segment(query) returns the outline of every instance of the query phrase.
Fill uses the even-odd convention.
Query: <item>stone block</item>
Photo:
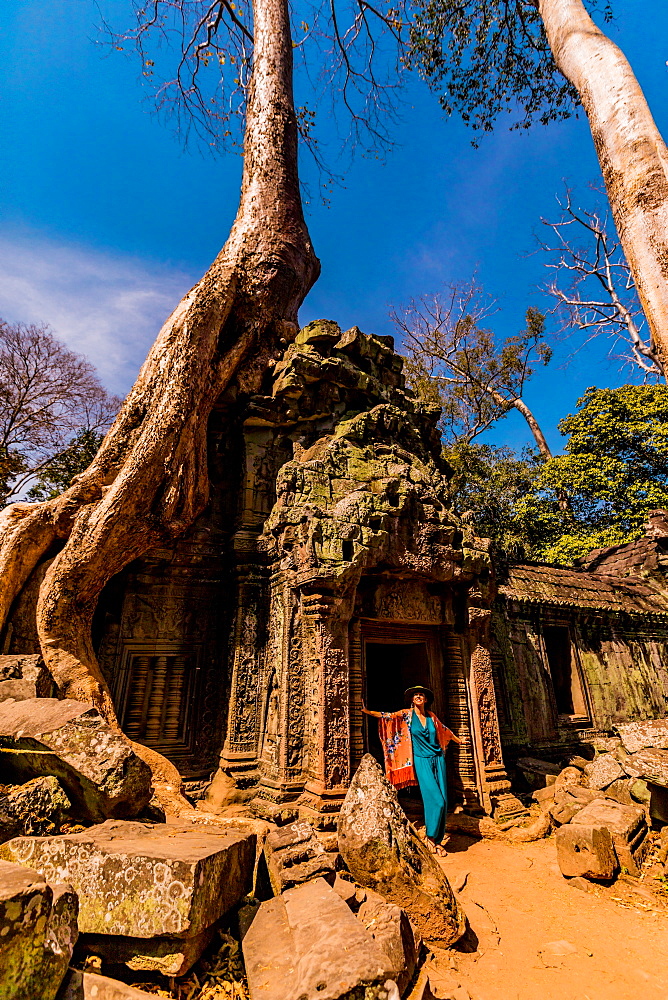
[[[579,785],[571,785],[556,789],[553,802],[549,810],[550,815],[556,824],[563,825],[569,823],[581,810],[598,796],[597,792]]]
[[[20,837],[0,846],[0,856],[38,870],[47,879],[68,880],[80,895],[79,929],[84,935],[94,935],[97,948],[119,955],[119,936],[133,940],[123,953],[126,964],[135,969],[157,969],[171,975],[182,974],[197,958],[208,942],[205,931],[251,890],[257,837],[252,833],[180,823],[154,824],[112,820],[78,834],[43,838]]]
[[[347,904],[351,909],[356,910],[359,905],[356,895],[357,891],[357,887],[355,883],[338,875],[337,875],[332,887],[337,893]]]
[[[0,994],[4,1000],[54,1000],[67,969],[77,937],[77,897],[69,886],[51,886],[34,870],[0,860]]]
[[[558,828],[556,835],[557,857],[560,870],[565,877],[583,876],[588,878],[601,879],[612,878],[617,870],[617,859],[610,832],[605,826],[584,825],[571,823]]]
[[[668,750],[668,718],[629,723],[615,726],[624,747],[630,754],[641,750],[650,748]]]
[[[124,965],[134,971],[158,972],[164,976],[184,976],[198,960],[215,936],[216,925],[206,928],[197,934],[182,936],[157,936],[149,938],[117,935],[82,934],[82,946],[90,953],[104,958],[105,962],[115,965]]]
[[[543,813],[550,812],[554,804],[555,796],[555,785],[550,785],[541,788],[535,789],[532,794],[532,799],[538,803]]]
[[[398,988],[391,978],[391,962],[337,893],[322,879],[316,879],[294,888],[262,904],[242,943],[250,1000],[356,1000],[359,996],[369,1000],[399,1000]]]
[[[304,819],[285,827],[281,828],[269,834],[265,842],[264,853],[270,880],[274,893],[278,895],[285,890],[314,878],[321,877],[333,885],[336,875],[334,864],[321,844],[309,822]]]
[[[22,783],[32,778],[52,775],[57,778],[75,807],[86,820],[97,822],[112,817],[136,816],[147,804],[151,796],[151,773],[149,768],[133,751],[128,741],[120,734],[113,731],[95,709],[78,701],[36,698],[21,701],[0,703],[0,745],[13,751],[2,755],[9,781]]]
[[[641,777],[668,788],[668,751],[659,749],[648,749],[629,755],[623,762],[624,766],[628,768],[630,774],[634,777]]]
[[[43,979],[55,985],[61,982],[65,974],[79,935],[78,926],[78,913],[79,907],[77,895],[71,886],[66,884],[56,884],[51,887],[53,892],[51,910],[45,940],[45,947]]]
[[[317,320],[311,322],[307,326],[300,330],[295,339],[295,345],[320,344],[327,344],[332,345],[336,343],[341,336],[341,329],[334,321],[328,320]]]
[[[606,788],[605,792],[606,796],[624,805],[633,805],[634,801],[631,794],[630,787],[633,780],[624,776],[624,778],[615,780]]]
[[[141,1000],[154,995],[114,979],[99,975],[72,969],[68,973],[57,1000]]]
[[[661,831],[660,834],[659,859],[662,864],[668,865],[668,826],[664,826]]]
[[[647,782],[644,779],[636,778],[629,781],[629,790],[631,798],[636,802],[644,806],[649,807],[651,799],[651,792]]]
[[[403,908],[424,940],[447,946],[454,944],[466,932],[466,918],[442,869],[412,827],[399,803],[396,792],[387,780],[375,759],[367,754],[363,759],[350,785],[340,812],[338,826],[339,850],[353,878],[361,885],[378,893],[386,900]]]
[[[593,789],[604,790],[613,782],[617,780],[625,777],[625,772],[617,759],[611,754],[603,754],[590,763],[585,770],[588,781],[588,786]]]
[[[415,933],[405,912],[395,904],[388,903],[376,894],[369,891],[366,899],[360,906],[357,912],[357,917],[390,961],[391,976],[395,981],[402,996],[411,981],[416,968],[421,944],[421,940]]]
[[[619,864],[632,875],[639,875],[642,861],[649,846],[647,837],[648,829],[645,811],[641,807],[634,805],[624,805],[608,798],[597,798],[577,814],[571,822],[571,826],[582,824],[597,827],[605,827],[610,832]]]
[[[0,702],[8,700],[20,701],[28,699],[50,697],[54,687],[52,679],[46,668],[41,655],[23,654],[15,655],[0,655]]]
[[[16,832],[12,835],[46,835],[55,833],[71,807],[70,801],[55,777],[48,776],[33,779],[22,785],[11,787],[7,792],[5,798],[7,807],[16,820]]]
[[[554,780],[554,784],[555,792],[560,789],[575,786],[582,786],[585,782],[583,771],[573,766],[569,765],[561,770]]]

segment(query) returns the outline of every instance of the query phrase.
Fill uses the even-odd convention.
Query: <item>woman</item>
[[[444,755],[450,740],[460,744],[461,740],[428,709],[434,695],[428,688],[418,685],[405,690],[405,698],[410,704],[410,708],[392,713],[381,713],[362,708],[364,713],[379,720],[379,733],[384,752],[387,778],[397,790],[418,785],[423,802],[427,844],[434,853],[441,856],[447,854],[441,845],[444,834],[447,816],[447,787]]]

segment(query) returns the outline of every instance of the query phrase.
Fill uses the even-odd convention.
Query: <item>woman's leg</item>
[[[427,759],[421,758],[414,758],[414,765],[423,803],[427,838],[437,846],[444,836],[447,813],[447,793],[445,779],[444,758],[442,756]]]

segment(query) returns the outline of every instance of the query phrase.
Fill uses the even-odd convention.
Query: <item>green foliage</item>
[[[2,499],[11,493],[11,484],[27,470],[27,463],[24,457],[16,451],[5,446],[0,446],[0,506]]]
[[[445,453],[454,468],[455,500],[459,511],[472,510],[476,531],[493,538],[511,557],[568,565],[594,549],[623,544],[642,536],[648,514],[652,509],[668,507],[668,386],[638,386],[628,385],[615,389],[590,388],[578,402],[578,410],[561,421],[559,428],[568,438],[564,453],[541,463],[536,453],[526,451],[520,457],[509,449],[459,443]],[[566,494],[571,510],[561,510],[557,497]]]
[[[38,475],[35,483],[27,493],[26,498],[30,501],[42,501],[51,499],[60,495],[69,487],[74,477],[85,470],[93,460],[105,435],[85,427],[76,434],[65,451],[55,457]]]
[[[452,488],[457,511],[467,520],[473,521],[477,535],[491,538],[512,559],[527,559],[532,551],[533,536],[518,507],[526,495],[534,490],[540,471],[541,463],[539,454],[527,448],[519,455],[510,448],[468,442],[460,440],[443,452],[453,470]]]
[[[668,506],[668,386],[626,386],[615,389],[589,389],[578,402],[578,411],[562,420],[558,428],[569,437],[564,455],[555,456],[543,466],[535,491],[518,504],[518,515],[536,524],[537,535],[533,548],[533,558],[565,564],[595,548],[626,543],[641,536],[649,511]],[[566,517],[559,511],[556,496],[558,490],[564,491],[570,500],[571,514]]]
[[[491,132],[501,112],[513,112],[518,116],[513,128],[528,128],[536,121],[545,124],[570,117],[579,105],[578,93],[556,68],[535,0],[413,0],[414,20],[410,30],[408,65],[416,69],[434,91],[440,92],[439,101],[447,114],[458,113],[474,130]],[[590,10],[602,9],[606,19],[610,18],[610,4],[584,0]]]

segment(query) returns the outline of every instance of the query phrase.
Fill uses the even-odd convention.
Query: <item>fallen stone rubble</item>
[[[652,808],[657,790],[662,793],[661,780],[668,789],[668,751],[665,747],[668,729],[666,719],[619,727],[620,738],[606,738],[593,760],[573,756],[558,774],[544,769],[544,784],[533,791],[532,798],[542,813],[549,816],[551,824],[556,830],[557,857],[561,872],[565,877],[607,881],[620,874],[638,877],[650,845],[649,831],[652,820],[662,823],[667,820],[659,810]]]
[[[26,655],[0,655],[0,702],[11,700],[18,701],[27,699],[48,697],[51,693],[54,686],[51,677],[40,654],[28,654]]]
[[[376,761],[366,757],[346,798],[338,836],[324,845],[307,821],[273,829],[265,824],[193,814],[193,821],[151,822],[140,814],[152,794],[130,745],[107,727],[90,706],[29,697],[0,704],[0,748],[12,758],[7,769],[18,783],[0,790],[0,964],[12,970],[3,984],[2,1000],[130,1000],[151,994],[141,989],[141,975],[186,982],[192,968],[213,970],[221,936],[235,946],[229,930],[242,939],[249,1000],[399,1000],[413,988],[426,955],[423,940],[451,946],[466,930],[466,918],[442,871],[405,816]],[[93,817],[128,809],[135,818],[107,818],[90,826]]]
[[[254,834],[226,832],[180,823],[157,824],[112,820],[77,834],[55,837],[19,837],[0,846],[0,857],[33,867],[48,880],[60,879],[71,884],[79,896],[79,926],[83,946],[113,963],[124,963],[134,970],[155,970],[172,977],[187,972],[212,938],[215,923],[251,890],[256,843]]]
[[[234,966],[234,976],[244,979],[239,940],[245,965],[244,995],[251,1000],[395,1000],[430,996],[430,952],[455,945],[467,933],[467,918],[441,867],[409,821],[377,761],[367,754],[354,777],[340,813],[337,834],[328,834],[326,844],[306,820],[282,827],[194,812],[187,818],[156,820],[150,809],[150,771],[123,736],[111,730],[91,706],[32,695],[31,685],[40,663],[25,664],[23,696],[0,701],[0,751],[8,784],[0,786],[0,968],[9,970],[2,982],[1,1000],[135,1000],[152,994],[142,975],[163,983],[193,981],[192,998]],[[533,789],[531,811],[507,824],[486,817],[450,816],[448,826],[516,842],[538,838],[555,828],[558,863],[563,874],[576,881],[622,879],[638,875],[649,846],[648,830],[655,787],[668,788],[666,733],[645,724],[606,742],[593,760],[574,756],[558,765],[526,757],[519,766]],[[658,857],[668,867],[668,833],[664,834]],[[237,952],[229,967],[221,958],[225,948]]]
[[[120,734],[111,729],[95,709],[78,701],[46,698],[0,701],[0,753],[2,757],[4,781],[19,785],[38,777],[52,777],[57,779],[69,799],[78,818],[85,822],[100,822],[108,818],[124,818],[138,816],[148,804],[151,797],[151,773],[149,768],[134,752],[129,742]]]
[[[7,1000],[54,1000],[67,969],[77,938],[77,896],[69,886],[58,883],[49,883],[35,869],[0,860],[0,995]]]

